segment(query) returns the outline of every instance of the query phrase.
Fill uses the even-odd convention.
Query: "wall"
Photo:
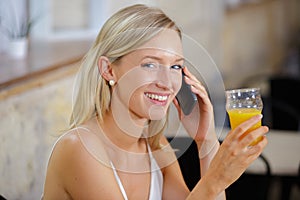
[[[266,93],[267,90],[265,83],[269,77],[280,72],[283,62],[286,57],[290,42],[292,42],[295,33],[300,30],[300,18],[299,14],[300,6],[299,1],[291,0],[287,1],[277,0],[267,1],[261,4],[244,6],[227,12],[224,19],[222,38],[222,46],[223,52],[221,68],[225,82],[226,88],[233,88],[256,84],[263,88]]]
[[[48,74],[47,77],[41,77],[35,80],[36,84],[36,88],[21,92],[16,95],[0,100],[0,125],[1,129],[0,136],[0,175],[1,179],[0,184],[0,194],[10,200],[27,200],[40,199],[43,188],[45,174],[48,160],[52,146],[57,137],[66,127],[68,123],[71,106],[71,99],[74,76],[66,76],[62,79],[55,80],[55,74]],[[48,82],[44,81],[48,79],[53,79],[56,81]],[[33,83],[25,83],[24,85]]]

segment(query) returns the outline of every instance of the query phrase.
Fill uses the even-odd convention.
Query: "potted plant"
[[[14,57],[22,57],[26,56],[28,48],[28,42],[29,36],[32,26],[35,21],[29,17],[26,3],[22,4],[18,4],[11,0],[9,4],[2,4],[6,6],[3,6],[0,10],[0,30],[5,37],[8,41],[8,45],[7,47],[8,53]]]
[[[11,56],[16,57],[23,57],[27,54],[28,48],[28,43],[29,35],[33,22],[32,20],[28,20],[23,18],[17,23],[13,23],[9,26],[3,23],[3,22],[0,17],[0,24],[1,30],[7,37],[9,41],[8,50],[8,52]]]

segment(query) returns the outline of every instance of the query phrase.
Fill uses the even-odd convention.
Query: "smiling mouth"
[[[150,93],[145,93],[146,96],[152,100],[159,101],[159,102],[163,102],[167,101],[169,95],[161,95]]]

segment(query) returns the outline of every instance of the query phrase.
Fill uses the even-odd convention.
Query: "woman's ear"
[[[114,80],[113,73],[112,71],[111,64],[108,58],[104,56],[101,56],[98,61],[98,66],[99,72],[104,79],[108,81],[113,80]]]

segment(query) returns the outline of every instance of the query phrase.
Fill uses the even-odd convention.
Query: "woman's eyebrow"
[[[142,59],[142,60],[148,58],[160,61],[164,60],[163,59],[159,57],[151,55],[146,55],[148,56],[144,56]],[[185,58],[181,57],[177,59],[176,58],[175,62],[184,61],[185,61]]]

